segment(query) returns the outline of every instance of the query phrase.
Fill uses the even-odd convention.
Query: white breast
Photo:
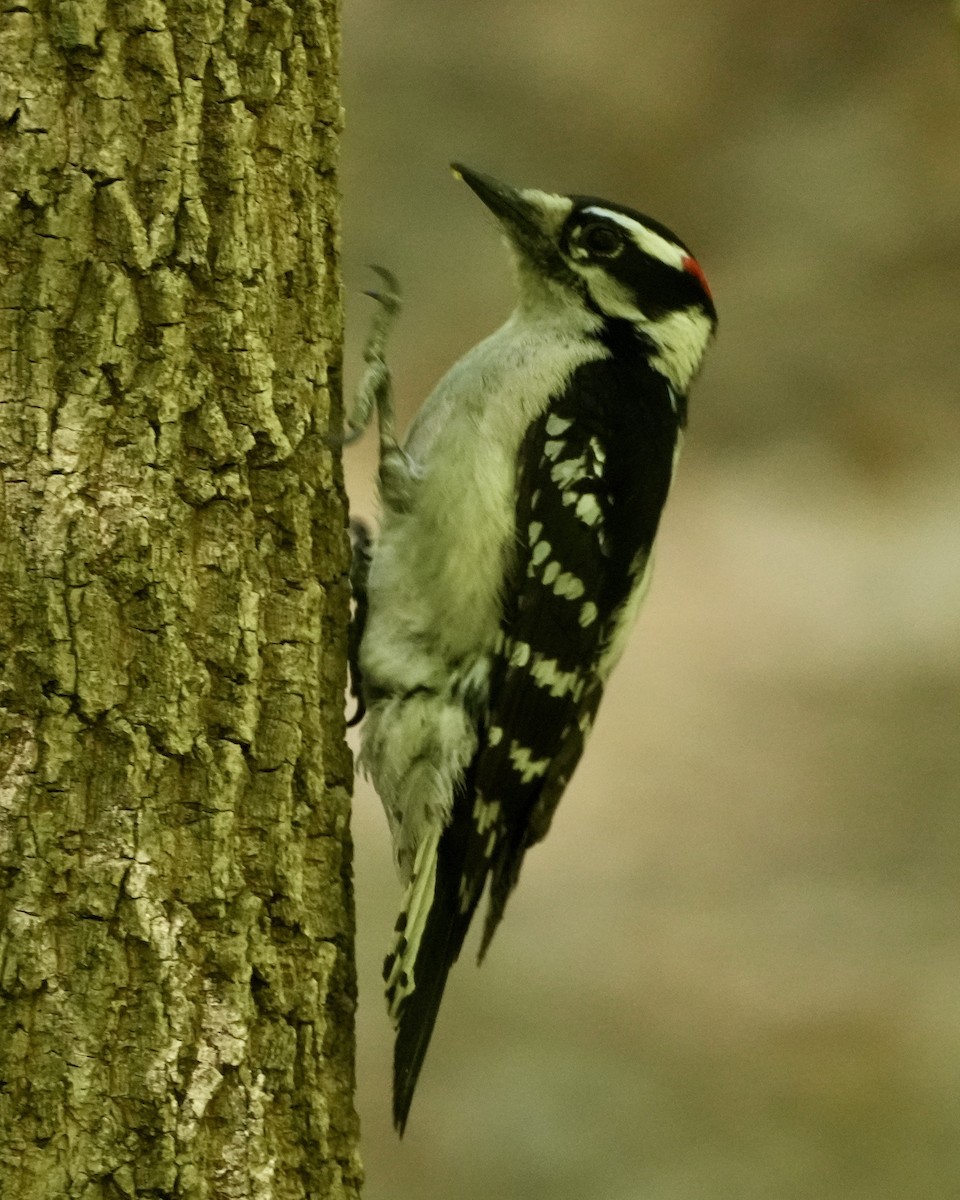
[[[385,511],[369,578],[369,611],[362,666],[368,681],[393,693],[423,686],[439,689],[449,677],[451,663],[469,664],[492,646],[500,621],[500,593],[513,537],[516,459],[525,431],[582,363],[605,356],[606,350],[589,336],[598,323],[590,314],[567,306],[545,311],[538,307],[536,320],[521,308],[498,331],[475,347],[448,372],[425,403],[411,427],[405,448],[420,476],[409,512]]]

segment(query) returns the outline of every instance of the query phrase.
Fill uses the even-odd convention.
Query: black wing
[[[439,843],[433,898],[414,963],[415,987],[397,1006],[393,1120],[402,1133],[450,968],[458,956],[487,879],[491,875],[490,905],[480,955],[486,952],[528,848],[542,838],[582,752],[606,680],[601,661],[639,576],[645,570],[672,474],[673,454],[685,411],[662,376],[650,369],[638,346],[633,354],[619,346],[612,357],[579,367],[566,391],[527,431],[518,460],[514,563],[505,587],[504,615],[485,710],[477,715],[482,740]]]
[[[581,367],[570,390],[530,429],[522,451],[517,494],[517,566],[503,627],[503,647],[492,677],[485,742],[475,762],[475,788],[485,804],[498,806],[497,838],[489,839],[490,901],[480,956],[485,953],[517,880],[526,850],[543,837],[581,755],[602,695],[608,667],[603,657],[615,639],[629,599],[646,570],[670,483],[682,412],[664,377],[622,355]]]

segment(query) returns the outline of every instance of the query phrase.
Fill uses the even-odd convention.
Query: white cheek
[[[634,323],[645,321],[646,317],[636,305],[635,299],[630,290],[599,268],[581,268],[581,273],[586,280],[590,294],[602,312],[612,317],[624,319]]]
[[[648,325],[644,330],[658,346],[657,353],[651,357],[651,364],[670,380],[681,394],[685,394],[700,365],[713,331],[713,325],[707,316],[698,308],[692,307],[668,315]]]

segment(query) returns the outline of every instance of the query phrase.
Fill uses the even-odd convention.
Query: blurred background
[[[402,1145],[389,1124],[391,1037],[378,974],[400,899],[379,801],[361,784],[354,813],[360,966],[360,1101],[368,1200],[892,1200],[960,1197],[960,41],[948,0],[471,0],[351,0],[345,6],[344,274],[348,297],[348,385],[357,379],[374,261],[398,271],[407,303],[391,349],[398,405],[406,421],[452,361],[503,320],[513,303],[506,257],[483,206],[446,171],[454,157],[515,184],[595,194],[639,207],[675,229],[702,261],[720,309],[720,335],[693,394],[686,450],[662,529],[655,586],[548,840],[532,853],[483,971],[472,964],[475,939],[454,971]],[[346,454],[354,510],[373,515],[373,438]]]

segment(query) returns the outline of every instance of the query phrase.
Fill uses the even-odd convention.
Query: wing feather
[[[451,819],[437,842],[422,850],[385,972],[397,1033],[394,1066],[394,1121],[402,1133],[450,968],[456,960],[489,876],[490,898],[480,956],[486,952],[516,881],[527,849],[541,839],[580,758],[602,695],[613,647],[621,643],[622,623],[636,608],[629,602],[646,571],[672,471],[674,451],[684,412],[664,379],[651,369],[642,353],[630,354],[621,346],[608,358],[578,367],[568,388],[527,431],[518,456],[515,517],[515,554],[503,588],[503,616],[490,670],[487,698],[479,713],[479,748],[454,799]]]

